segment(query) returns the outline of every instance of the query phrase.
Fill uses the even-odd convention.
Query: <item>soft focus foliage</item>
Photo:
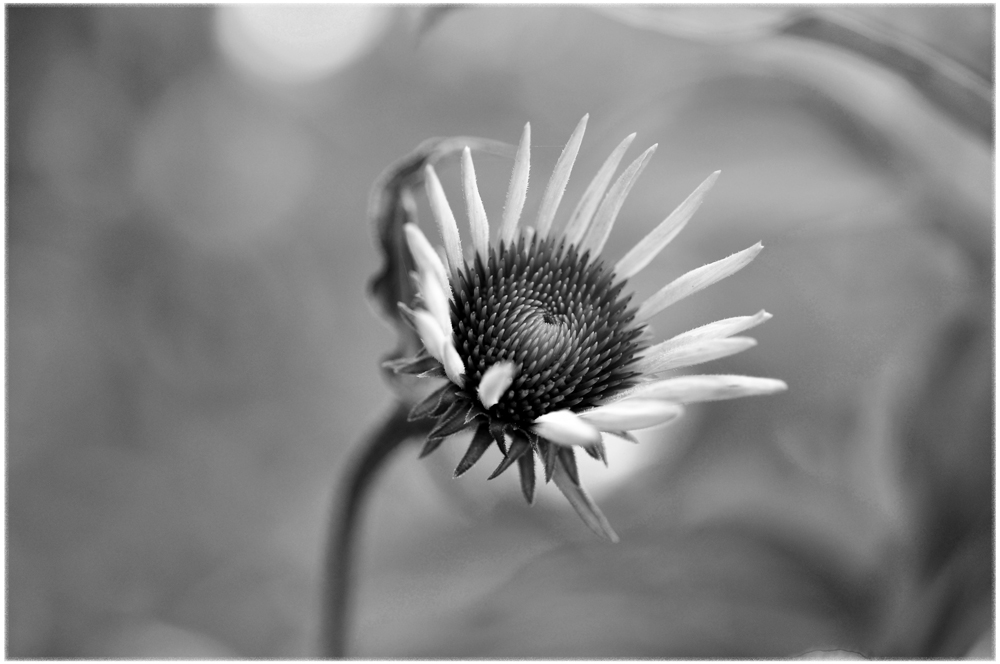
[[[632,26],[607,13],[574,7],[477,7],[427,13],[410,7],[354,12],[342,24],[369,25],[368,40],[312,68],[255,70],[234,53],[218,9],[207,7],[52,6],[8,8],[8,655],[15,657],[297,657],[314,653],[328,497],[348,448],[387,411],[393,397],[377,366],[398,341],[366,299],[366,285],[383,263],[368,221],[368,191],[382,171],[429,137],[465,135],[512,140],[531,121],[533,172],[548,174],[577,118],[589,111],[592,124],[566,199],[575,202],[605,155],[629,131],[661,146],[627,201],[605,253],[615,261],[716,168],[723,173],[689,228],[634,284],[641,297],[687,270],[762,240],[766,250],[742,274],[676,306],[658,326],[666,336],[727,315],[773,312],[755,351],[714,363],[713,372],[776,376],[791,386],[783,395],[694,407],[681,425],[643,434],[641,445],[608,451],[613,474],[586,458],[580,468],[623,540],[617,547],[597,542],[547,486],[528,509],[512,476],[485,483],[493,458],[454,481],[450,475],[465,446],[457,442],[419,463],[416,445],[399,455],[378,483],[362,537],[351,654],[361,657],[778,657],[836,650],[897,657],[993,656],[993,149],[888,70],[837,49],[790,37],[705,41]],[[992,81],[993,7],[884,7],[852,11],[926,43]],[[487,213],[499,219],[511,160],[476,154],[476,169]],[[457,158],[445,157],[437,167],[447,182],[459,182]],[[527,210],[536,210],[542,191],[529,189]],[[327,13],[316,31],[338,23]]]

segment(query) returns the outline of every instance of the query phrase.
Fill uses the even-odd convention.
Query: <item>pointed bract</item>
[[[423,458],[427,456],[437,449],[445,439],[445,437],[428,437],[417,458]]]
[[[607,432],[602,432],[602,442],[604,436],[612,436],[623,440],[633,444],[639,444],[639,440],[631,433],[627,431],[609,431]]]
[[[488,423],[484,422],[478,427],[466,452],[456,468],[454,472],[454,477],[459,477],[467,471],[481,458],[483,454],[494,441],[490,433]]]
[[[571,481],[579,486],[580,482],[575,456],[575,450],[571,447],[559,447],[557,450],[558,462],[565,470]]]
[[[534,455],[530,453],[525,453],[518,458],[518,467],[522,492],[528,504],[532,504],[533,500],[535,483],[535,470]]]
[[[531,140],[530,123],[526,123],[516,155],[507,194],[499,237],[500,241],[509,246],[515,236],[520,218],[526,199],[530,166],[530,144]]]
[[[440,417],[437,424],[428,435],[429,439],[444,438],[464,430],[469,427],[470,421],[467,417],[472,406],[466,402],[461,400],[456,400],[446,413]]]
[[[557,464],[553,474],[553,479],[556,485],[564,495],[584,522],[592,531],[614,543],[619,542],[619,538],[606,518],[583,487],[573,482],[561,464]]]
[[[551,442],[546,441],[541,445],[542,458],[544,470],[545,482],[548,483],[551,479],[558,460],[558,451],[561,447]]]
[[[578,124],[560,155],[544,193],[539,209],[538,217],[535,227],[539,237],[546,237],[552,224],[566,187],[584,135],[589,115],[584,115]]]
[[[510,447],[503,460],[497,468],[487,479],[492,480],[503,472],[508,468],[520,457],[525,454],[530,454],[531,446],[527,438],[519,433],[515,432],[512,437],[512,441]]]
[[[664,220],[621,259],[615,264],[614,271],[618,277],[625,279],[632,277],[649,264],[681,231],[703,202],[705,195],[714,184],[721,172],[716,170],[703,182]]]
[[[504,425],[499,420],[491,419],[489,423],[489,428],[490,434],[496,443],[501,452],[505,455],[507,454],[507,450],[506,439],[504,431]]]
[[[438,416],[448,411],[441,409],[451,407],[455,394],[452,384],[448,383],[435,391],[422,401],[413,406],[407,418],[411,421]]]
[[[583,448],[587,454],[596,460],[602,461],[606,468],[608,464],[606,453],[606,449],[603,442],[590,446],[586,446]]]

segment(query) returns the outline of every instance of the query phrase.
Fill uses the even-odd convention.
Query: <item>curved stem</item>
[[[347,612],[350,601],[353,555],[359,517],[367,492],[378,472],[392,453],[406,440],[426,431],[428,427],[427,421],[410,422],[407,418],[410,406],[399,401],[388,417],[368,437],[364,443],[348,462],[343,484],[334,490],[325,563],[325,585],[323,594],[322,654],[326,658],[340,658],[345,657],[347,626]]]

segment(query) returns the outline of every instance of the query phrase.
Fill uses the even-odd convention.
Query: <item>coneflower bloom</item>
[[[541,458],[546,482],[553,479],[588,526],[615,542],[618,537],[580,484],[575,457],[576,447],[607,464],[604,443],[609,435],[635,442],[632,431],[660,425],[681,416],[686,403],[774,393],[787,388],[781,380],[731,375],[694,375],[663,377],[667,372],[735,354],[756,345],[754,339],[737,335],[771,318],[767,311],[717,321],[654,344],[649,322],[669,305],[738,271],[754,259],[763,246],[756,245],[676,278],[635,308],[626,282],[647,265],[685,226],[720,173],[715,172],[652,231],[612,266],[600,256],[622,204],[657,146],[647,149],[612,182],[614,173],[636,134],[624,138],[599,169],[560,233],[552,225],[581,144],[588,117],[584,115],[561,154],[545,191],[533,228],[520,225],[528,182],[531,124],[526,125],[516,155],[505,207],[496,233],[492,233],[478,189],[469,147],[462,154],[462,174],[472,249],[464,253],[456,220],[432,165],[425,168],[426,193],[444,247],[440,254],[415,223],[403,227],[416,270],[412,273],[419,299],[413,308],[398,304],[425,347],[418,356],[390,363],[397,372],[444,379],[445,383],[412,409],[411,418],[436,418],[420,456],[428,455],[448,437],[473,428],[471,443],[455,471],[456,477],[468,470],[494,442],[505,456],[490,480],[517,462],[523,494],[530,504],[535,488],[535,454]]]

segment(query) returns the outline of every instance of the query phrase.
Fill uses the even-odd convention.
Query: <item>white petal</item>
[[[490,366],[482,376],[478,389],[478,398],[486,409],[490,408],[497,403],[513,382],[516,368],[513,362],[503,361]]]
[[[684,409],[681,405],[663,400],[630,398],[609,404],[597,407],[591,410],[580,413],[580,418],[592,424],[602,431],[627,431],[646,428],[665,423],[677,418],[683,413]]]
[[[629,398],[652,398],[685,403],[711,401],[772,394],[786,390],[788,385],[783,381],[777,379],[736,375],[691,375],[676,377],[650,383],[634,388],[629,393]]]
[[[630,278],[644,268],[684,227],[703,202],[704,196],[714,184],[721,171],[715,171],[703,182],[664,220],[621,259],[614,267],[616,275],[621,278]]]
[[[526,123],[515,158],[507,195],[500,233],[500,240],[509,245],[515,236],[519,219],[525,203],[528,184],[530,165],[530,123]]]
[[[405,238],[418,270],[423,274],[434,274],[450,299],[451,291],[446,269],[440,257],[424,234],[415,223],[406,223],[403,227]]]
[[[536,433],[552,442],[563,445],[592,445],[601,441],[600,432],[592,425],[584,421],[576,414],[568,410],[560,410],[547,413],[535,419],[533,429]]]
[[[570,245],[577,245],[583,237],[593,218],[594,214],[610,183],[615,171],[628,148],[637,134],[632,133],[623,140],[608,157],[588,186],[570,217],[563,234]]]
[[[580,253],[589,249],[594,257],[601,253],[619,212],[626,198],[635,182],[648,163],[658,145],[654,144],[644,152],[623,172],[612,186],[599,207],[593,221],[579,246]]]
[[[453,343],[450,337],[444,340],[442,347],[442,356],[441,361],[444,367],[446,374],[451,381],[460,387],[464,385],[464,379],[465,369],[464,364]]]
[[[696,342],[729,337],[757,326],[774,317],[763,309],[753,316],[746,316],[734,317],[713,322],[685,332],[675,336],[666,341],[659,344],[661,349],[676,347]]]
[[[452,270],[458,270],[463,264],[462,250],[458,227],[455,218],[433,166],[428,164],[425,168],[425,179],[427,195],[431,209],[439,228],[442,238],[447,258],[448,267]]]
[[[614,543],[619,542],[619,538],[606,518],[583,487],[574,483],[566,472],[561,463],[557,462],[553,474],[553,481],[570,503],[574,509],[584,522],[592,531]]]
[[[416,327],[418,335],[429,354],[439,361],[443,361],[443,349],[446,338],[444,332],[434,316],[429,311],[418,309],[412,312],[413,321]]]
[[[470,149],[467,145],[463,150],[462,161],[463,182],[471,233],[474,250],[485,260],[488,255],[489,247],[489,227],[486,212],[478,188]]]
[[[720,260],[687,272],[668,284],[644,302],[639,308],[636,315],[637,321],[643,321],[658,313],[668,306],[729,276],[740,270],[752,261],[762,249],[762,244],[759,242],[751,247]]]
[[[579,122],[563,150],[559,158],[543,195],[536,224],[536,231],[540,238],[545,238],[551,226],[562,198],[580,147],[589,117],[587,113]]]
[[[694,365],[714,360],[741,352],[756,345],[757,341],[748,337],[731,337],[733,338],[718,339],[696,342],[677,347],[668,347],[664,348],[658,345],[648,349],[643,357],[639,359],[635,369],[644,374],[654,374],[682,367]]]
[[[453,330],[451,320],[450,302],[448,295],[441,287],[436,276],[431,273],[420,273],[418,277],[421,298],[428,311],[432,314],[446,337],[451,338]]]

